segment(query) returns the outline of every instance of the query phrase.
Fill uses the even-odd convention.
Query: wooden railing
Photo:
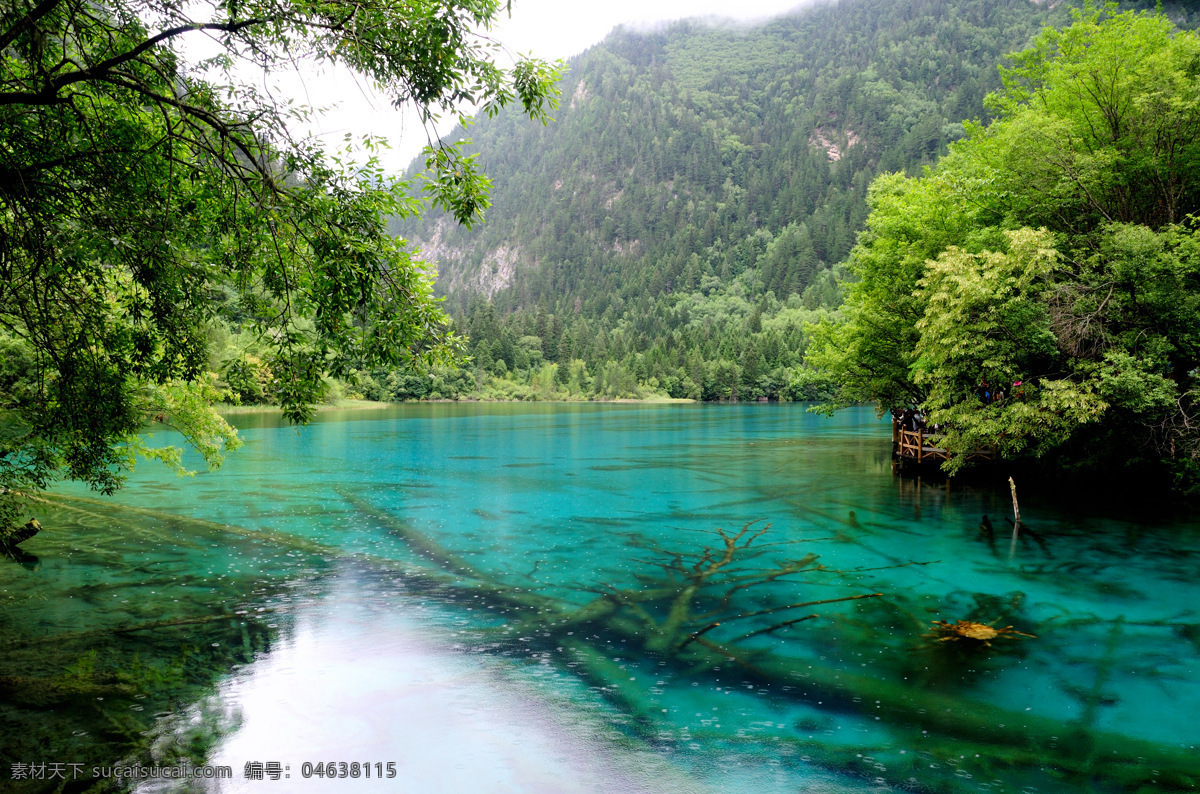
[[[896,422],[893,429],[893,438],[896,455],[903,459],[919,463],[935,463],[945,461],[957,454],[939,446],[940,434],[928,432],[926,429],[904,430]],[[995,461],[995,450],[991,447],[985,447],[965,453],[966,462]]]

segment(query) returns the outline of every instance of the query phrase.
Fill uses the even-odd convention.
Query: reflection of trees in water
[[[223,561],[279,548],[270,534],[71,496],[58,495],[44,510],[49,539],[68,532],[74,543],[61,554],[43,554],[42,569],[28,572],[44,582],[21,591],[26,597],[0,601],[0,742],[7,760],[0,774],[5,792],[82,791],[84,780],[33,779],[9,782],[9,763],[71,762],[83,764],[96,791],[112,791],[90,777],[90,767],[136,762],[160,766],[203,762],[207,753],[233,725],[228,715],[202,713],[189,707],[206,697],[221,677],[271,651],[281,631],[287,632],[291,617],[266,605],[292,577],[311,570],[315,556],[294,554],[305,546],[302,539],[287,540],[286,555],[271,559],[272,574],[250,564],[239,574]],[[164,721],[166,714],[188,715]]]

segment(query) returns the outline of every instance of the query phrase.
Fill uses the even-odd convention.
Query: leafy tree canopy
[[[925,404],[932,422],[947,424],[946,444],[962,450],[995,443],[1004,454],[1055,454],[1065,460],[1094,463],[1114,453],[1133,463],[1164,462],[1192,489],[1200,482],[1200,254],[1195,233],[1200,200],[1200,36],[1177,29],[1160,13],[1124,12],[1112,5],[1075,12],[1074,23],[1062,31],[1047,29],[1001,73],[1004,86],[988,98],[997,121],[967,126],[968,137],[920,179],[891,175],[877,179],[870,190],[871,215],[849,262],[855,282],[847,286],[844,324],[817,327],[808,361],[834,374],[841,385],[836,404],[875,399],[883,408],[909,401]],[[984,380],[1006,398],[985,405],[975,394]]]
[[[804,327],[842,302],[836,277],[868,215],[867,189],[876,174],[901,169],[916,174],[963,134],[962,118],[987,117],[982,98],[1001,84],[996,65],[1004,53],[1027,46],[1044,26],[1069,24],[1068,4],[1004,0],[858,0],[811,5],[747,29],[683,21],[655,31],[619,30],[569,62],[557,124],[542,127],[508,110],[471,128],[479,162],[495,183],[489,223],[464,229],[436,210],[395,224],[394,230],[425,245],[439,263],[439,290],[468,336],[474,371],[468,383],[424,380],[425,393],[378,371],[363,392],[400,399],[465,394],[484,399],[641,396],[655,392],[704,400],[813,399],[826,395],[825,381],[801,363],[807,341]],[[553,393],[533,386],[536,368],[517,342],[528,334],[542,339],[542,368],[557,363]]]
[[[305,112],[238,78],[248,67],[274,71],[312,62],[347,66],[400,104],[416,107],[425,121],[472,106],[490,115],[511,102],[543,122],[556,103],[557,67],[528,59],[502,70],[486,33],[505,4],[498,0],[262,0],[188,4],[157,0],[0,0],[0,475],[0,541],[23,517],[22,499],[61,476],[83,481],[106,493],[117,488],[139,452],[179,464],[179,451],[149,450],[137,434],[151,418],[176,426],[211,464],[237,437],[208,406],[217,393],[206,364],[205,328],[216,315],[235,318],[270,342],[274,392],[291,420],[305,422],[325,377],[372,365],[399,367],[446,361],[462,347],[432,295],[430,277],[402,242],[387,233],[385,217],[410,215],[418,209],[417,184],[387,178],[372,156],[364,164],[334,157],[288,131]],[[468,224],[487,206],[487,180],[456,145],[429,146],[426,188],[434,204]],[[204,63],[187,65],[178,54],[177,42],[200,35],[219,40],[222,54]]]

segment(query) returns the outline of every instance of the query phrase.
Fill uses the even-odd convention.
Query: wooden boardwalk
[[[903,463],[921,465],[939,465],[957,454],[938,446],[939,435],[923,429],[910,431],[902,429],[899,422],[895,421],[893,425],[893,455]],[[993,447],[986,447],[965,453],[965,463],[975,463],[994,462],[997,458]]]

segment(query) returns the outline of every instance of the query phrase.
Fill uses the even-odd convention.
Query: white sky
[[[598,3],[581,0],[514,0],[511,19],[506,19],[498,28],[499,38],[510,49],[522,53],[532,51],[540,57],[552,59],[571,57],[598,42],[619,24],[643,25],[668,20],[712,16],[744,20],[762,20],[809,3],[804,0],[639,0],[602,0]]]
[[[547,60],[566,59],[601,41],[613,28],[621,24],[640,26],[677,19],[714,16],[744,21],[759,21],[803,5],[811,5],[811,0],[616,0],[513,0],[511,18],[504,18],[492,35],[513,54],[531,54]],[[388,137],[392,148],[382,159],[390,171],[401,172],[429,141],[415,118],[402,113],[347,76],[310,75],[275,81],[283,92],[308,105],[331,108],[317,126],[318,133],[332,145],[338,145],[345,134]]]

